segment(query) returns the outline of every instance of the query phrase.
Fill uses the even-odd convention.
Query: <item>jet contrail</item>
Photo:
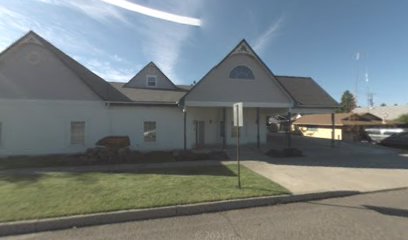
[[[126,0],[100,0],[102,1],[128,10],[149,16],[157,18],[164,20],[182,24],[195,26],[199,26],[201,25],[201,21],[200,19],[183,16],[170,13],[150,8],[142,6],[138,4],[133,3]]]

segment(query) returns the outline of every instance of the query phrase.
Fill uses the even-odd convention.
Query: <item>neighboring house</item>
[[[93,73],[35,33],[31,31],[0,54],[0,155],[72,153],[81,152],[94,145],[100,139],[106,136],[129,136],[132,149],[144,151],[155,150],[188,149],[210,145],[223,146],[235,143],[236,135],[232,125],[232,104],[236,102],[244,102],[244,124],[241,143],[266,143],[266,121],[272,115],[290,113],[316,113],[333,112],[337,104],[312,78],[275,76],[256,54],[244,39],[222,61],[213,68],[194,86],[177,86],[152,62],[147,65],[127,83],[109,83]]]
[[[352,113],[336,113],[334,122],[335,134],[334,136],[336,140],[357,141],[363,140],[367,137],[363,130],[368,127],[372,128],[376,127],[393,126],[393,123],[384,123],[381,118],[369,113],[358,114]],[[331,114],[314,114],[310,115],[305,115],[296,120],[293,124],[304,136],[331,139],[333,126]]]
[[[370,113],[377,116],[385,121],[395,120],[402,115],[407,114],[408,114],[408,105],[404,105],[402,106],[381,106],[375,107],[369,108],[371,107],[359,108],[355,108],[352,112],[359,113]]]

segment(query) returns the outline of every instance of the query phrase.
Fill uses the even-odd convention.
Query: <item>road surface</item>
[[[216,213],[143,221],[98,226],[7,237],[6,239],[20,240],[25,239],[39,239],[43,240],[52,239],[141,239],[145,240],[152,239],[204,240],[209,239],[231,240],[240,239],[303,239],[323,240],[332,239],[353,239],[382,240],[399,239],[404,240],[408,239],[408,189],[359,195],[350,197],[300,203],[236,210]]]

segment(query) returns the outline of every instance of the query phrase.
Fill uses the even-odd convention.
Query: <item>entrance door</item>
[[[202,147],[205,143],[205,122],[203,121],[196,121],[195,124],[195,129],[196,137],[195,135],[196,142],[196,146],[197,148]]]

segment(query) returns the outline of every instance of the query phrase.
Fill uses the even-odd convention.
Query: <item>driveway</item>
[[[294,193],[303,193],[344,190],[361,191],[372,191],[395,188],[408,187],[408,154],[402,152],[397,150],[369,144],[351,143],[336,143],[335,149],[330,147],[330,141],[325,140],[300,137],[293,137],[293,146],[302,150],[305,156],[294,158],[270,158],[252,148],[246,148],[241,154],[244,165],[256,172],[282,185]],[[263,151],[269,148],[283,148],[285,141],[284,136],[276,136],[273,143],[268,146],[263,146]]]

